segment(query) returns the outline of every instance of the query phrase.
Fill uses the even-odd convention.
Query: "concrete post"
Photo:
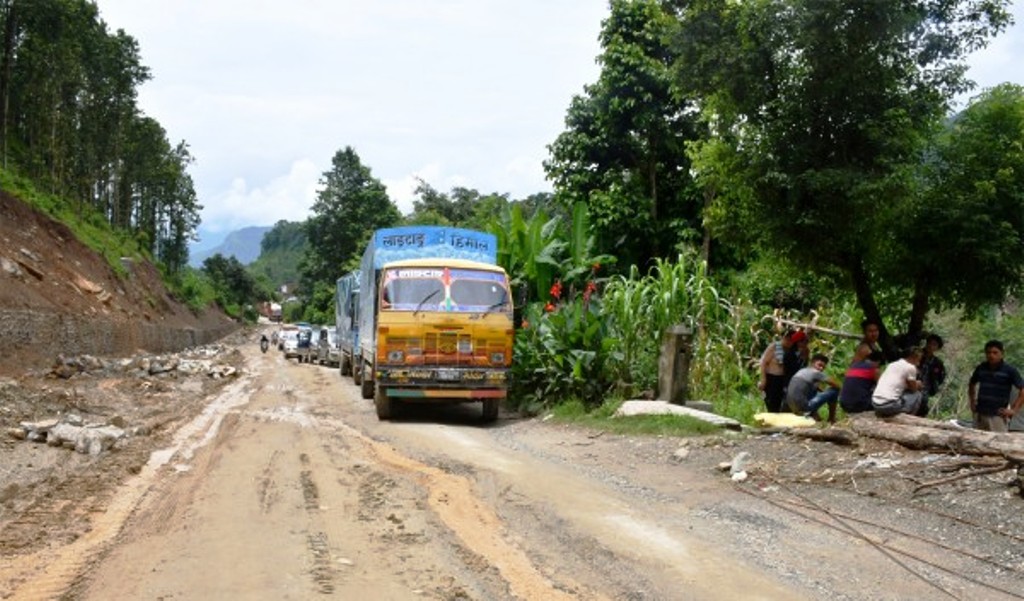
[[[685,404],[688,397],[688,375],[692,351],[692,329],[686,325],[679,324],[668,327],[664,332],[659,360],[659,390],[658,399],[681,405]]]

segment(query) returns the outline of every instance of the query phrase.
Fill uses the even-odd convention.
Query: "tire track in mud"
[[[257,488],[261,512],[265,514],[270,513],[280,497],[280,493],[272,474],[277,470],[277,466],[283,454],[281,451],[275,450],[271,455],[266,467],[262,471]]]
[[[332,547],[328,534],[322,531],[307,533],[307,548],[311,556],[311,564],[310,575],[317,592],[326,595],[332,594],[336,591],[335,578],[339,575],[334,566]],[[306,512],[316,521],[318,518],[312,515],[319,513],[321,508],[319,488],[313,478],[313,471],[306,469],[300,473],[300,484]],[[305,467],[310,466],[310,457],[303,452],[300,456],[300,463]]]
[[[503,523],[494,511],[475,494],[472,482],[465,477],[448,473],[405,456],[389,445],[374,440],[343,422],[333,422],[334,426],[340,429],[352,439],[360,441],[376,462],[408,475],[426,491],[428,506],[466,548],[457,551],[467,565],[476,570],[496,569],[512,597],[529,600],[540,599],[556,601],[605,598],[574,583],[555,584],[541,573],[523,550],[508,539]],[[387,474],[363,467],[359,488],[360,503],[359,520],[371,520],[380,517],[373,512],[385,507],[387,489],[396,485]],[[385,516],[396,528],[402,525],[401,519],[393,513]]]

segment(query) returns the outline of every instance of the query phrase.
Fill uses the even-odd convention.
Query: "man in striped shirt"
[[[1024,380],[1017,369],[1003,360],[1003,344],[997,340],[991,340],[985,344],[986,361],[976,367],[969,381],[968,396],[977,429],[995,432],[1008,432],[1008,425],[1013,416],[1024,404]],[[1019,392],[1011,406],[1009,400],[1012,388],[1017,388]]]

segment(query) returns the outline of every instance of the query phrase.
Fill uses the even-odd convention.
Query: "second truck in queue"
[[[358,284],[358,357],[353,367],[355,380],[361,385],[362,397],[374,400],[378,418],[389,419],[398,403],[481,402],[484,422],[497,419],[500,401],[506,397],[508,372],[512,362],[513,331],[511,298],[507,274],[496,263],[496,240],[493,235],[465,229],[433,226],[415,226],[377,230],[363,255]]]

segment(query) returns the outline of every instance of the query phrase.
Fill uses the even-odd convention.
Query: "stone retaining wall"
[[[101,317],[92,318],[30,311],[0,310],[0,347],[7,358],[20,352],[37,356],[55,358],[58,354],[71,355],[88,354],[106,356],[121,356],[143,351],[155,353],[174,352],[216,341],[240,327],[235,322],[208,329],[174,327],[145,321],[129,322],[106,320]]]

